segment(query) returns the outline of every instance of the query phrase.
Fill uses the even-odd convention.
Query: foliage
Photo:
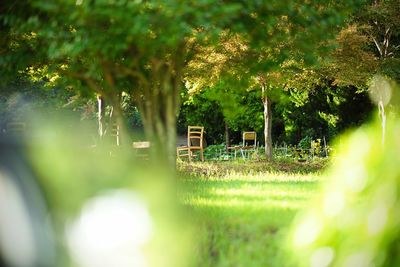
[[[321,155],[323,149],[321,143],[321,139],[316,139],[318,140],[312,140],[311,142],[311,146],[310,148],[312,149],[312,153],[315,155]],[[327,150],[329,149],[327,148],[326,148]],[[328,151],[325,152],[328,153]]]
[[[360,128],[346,138],[341,140],[340,152],[336,156],[336,160],[329,172],[329,180],[311,208],[306,211],[294,224],[292,244],[303,266],[371,266],[397,266],[399,262],[398,252],[399,232],[399,220],[397,211],[399,203],[398,185],[399,183],[398,158],[399,145],[397,133],[399,129],[399,120],[391,120],[387,133],[387,143],[382,147],[378,123],[372,126]]]
[[[373,106],[367,92],[358,92],[356,88],[335,86],[328,82],[325,84],[320,81],[320,86],[312,85],[306,90],[298,90],[294,88],[284,92],[277,97],[272,107],[273,114],[272,133],[274,143],[279,144],[285,143],[294,145],[307,135],[317,139],[325,137],[328,143],[338,134],[349,128],[356,127],[369,120],[372,114]],[[187,99],[182,105],[178,121],[178,128],[181,133],[185,133],[188,125],[204,125],[207,132],[206,136],[208,144],[217,144],[225,141],[224,136],[224,121],[229,125],[232,144],[239,144],[241,140],[241,132],[247,130],[256,130],[261,146],[263,142],[263,128],[262,105],[259,96],[260,91],[252,91],[240,93],[236,91],[235,101],[232,106],[231,120],[225,117],[217,96],[222,94],[214,94],[215,89],[210,89],[191,96],[186,96],[182,99]],[[227,95],[235,93],[230,90]]]
[[[286,94],[289,100],[288,102],[277,103],[275,110],[276,116],[275,124],[281,125],[279,129],[277,126],[275,134],[277,142],[285,142],[291,144],[297,144],[300,140],[306,136],[310,136],[315,139],[325,137],[328,142],[334,138],[338,134],[349,128],[356,127],[369,120],[372,115],[373,106],[371,100],[366,92],[358,92],[356,87],[342,87],[334,86],[329,82],[326,83],[309,91],[290,90]]]
[[[87,118],[91,113],[91,105],[83,98],[79,98],[73,91],[61,89],[60,87],[50,87],[42,81],[33,81],[29,80],[24,77],[16,77],[14,80],[7,83],[3,83],[0,87],[0,124],[2,129],[8,121],[28,121],[34,113],[51,112],[54,114],[68,113],[76,118],[77,120]]]
[[[182,104],[179,116],[177,122],[178,129],[178,133],[183,134],[187,133],[187,126],[192,125],[197,125],[204,126],[206,132],[205,137],[207,141],[207,144],[212,144],[221,143],[224,139],[224,121],[221,109],[219,104],[215,101],[209,99],[203,94],[199,94],[192,97],[186,96]]]
[[[377,72],[378,66],[378,61],[374,54],[370,51],[366,50],[369,40],[369,38],[361,33],[356,25],[349,25],[339,33],[336,39],[338,47],[333,53],[333,61],[328,68],[331,72],[331,77],[334,77],[334,85],[336,84],[340,86],[353,86],[362,90],[367,88],[367,84],[372,75]]]
[[[226,145],[224,144],[218,144],[220,145],[215,145],[207,146],[205,150],[204,149],[204,154],[205,160],[225,160],[229,159],[229,155],[228,157],[225,152],[226,150]]]
[[[299,145],[298,143],[299,148],[304,149],[310,149],[311,147],[312,137],[308,136],[304,137],[301,141],[300,139]]]
[[[297,144],[303,138],[308,135],[314,138],[321,138],[325,137],[328,142],[334,138],[337,134],[349,128],[356,127],[367,121],[371,116],[373,106],[366,92],[359,92],[353,87],[342,87],[334,86],[328,82],[324,85],[321,81],[320,87],[311,87],[306,90],[298,90],[294,88],[284,92],[277,97],[272,107],[273,116],[272,131],[273,140],[277,143]],[[231,114],[231,119],[226,118],[221,110],[220,102],[212,92],[218,89],[205,91],[189,97],[182,105],[178,123],[182,133],[186,131],[187,124],[197,124],[206,126],[208,144],[217,144],[224,141],[224,120],[229,125],[232,144],[239,144],[241,140],[241,131],[256,129],[261,144],[263,144],[263,128],[262,105],[259,99],[259,91],[252,91],[241,94],[236,92]],[[226,92],[227,96],[234,92]]]
[[[12,0],[3,1],[0,16],[2,35],[6,36],[2,41],[0,68],[1,73],[8,76],[16,72],[26,73],[31,70],[53,80],[57,80],[89,95],[95,93],[104,97],[111,103],[117,115],[121,115],[119,102],[123,92],[128,93],[142,114],[142,121],[148,137],[171,166],[173,162],[172,154],[175,142],[176,115],[179,105],[179,96],[187,65],[201,53],[200,60],[210,54],[208,48],[216,46],[221,51],[212,55],[220,65],[230,62],[230,56],[219,59],[218,55],[239,51],[260,52],[247,54],[242,62],[243,68],[236,67],[233,73],[240,74],[242,70],[250,70],[253,74],[270,69],[286,59],[288,50],[295,48],[305,53],[312,51],[314,41],[327,38],[338,23],[342,22],[348,12],[356,3],[344,1],[337,5],[327,1],[316,6],[305,1],[300,3],[296,1],[251,2],[179,1],[112,1],[79,1],[75,2],[61,1],[50,3],[40,0],[15,4]],[[221,39],[227,40],[229,45],[218,46]],[[279,44],[289,44],[290,46],[277,48]],[[241,42],[235,45],[232,38]],[[320,21],[319,26],[313,21]]]
[[[264,35],[268,45],[264,45],[260,40],[254,45],[245,34],[244,38],[232,31],[225,31],[221,34],[217,45],[201,50],[191,63],[189,70],[185,74],[186,84],[189,90],[194,91],[201,89],[214,90],[222,80],[224,85],[224,90],[220,90],[220,101],[230,108],[233,104],[235,96],[226,97],[226,92],[233,88],[237,90],[238,85],[247,84],[246,88],[242,86],[241,90],[247,90],[251,88],[261,89],[261,99],[264,106],[264,124],[265,154],[268,159],[272,157],[271,119],[271,97],[284,88],[290,77],[298,66],[294,66],[296,61],[307,64],[315,62],[319,51],[326,51],[328,46],[319,45],[334,35],[337,25],[342,23],[344,16],[352,6],[358,4],[353,2],[348,7],[343,3],[337,4],[322,1],[316,6],[309,3],[301,3],[301,8],[296,2],[291,6],[293,13],[286,15],[276,16],[271,28],[267,27]],[[224,115],[229,119],[231,113]],[[322,23],[312,23],[318,20]]]
[[[385,0],[381,1],[372,1],[363,6],[359,12],[355,13],[351,21],[346,27],[341,30],[336,39],[339,47],[333,52],[333,62],[330,62],[327,67],[335,79],[335,84],[342,85],[351,85],[356,87],[360,90],[366,90],[368,83],[372,76],[378,73],[386,74],[393,79],[398,80],[398,76],[399,68],[394,65],[399,59],[400,23],[398,16],[400,9],[400,5],[398,1],[394,0]]]

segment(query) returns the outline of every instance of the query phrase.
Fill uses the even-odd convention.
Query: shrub
[[[226,154],[226,146],[223,142],[222,144],[214,145],[210,145],[205,148],[204,153],[205,160],[214,160],[225,159],[229,159],[229,155]]]
[[[308,136],[307,136],[302,139],[301,140],[298,145],[299,148],[302,149],[310,149],[311,147],[311,142],[313,141],[312,137]]]

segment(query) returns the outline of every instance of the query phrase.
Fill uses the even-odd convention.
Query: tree
[[[105,1],[77,2],[77,5],[62,1],[50,4],[45,1],[34,1],[24,6],[26,13],[16,15],[14,20],[10,20],[9,12],[19,7],[10,2],[5,2],[5,11],[2,15],[3,22],[8,28],[8,36],[19,36],[6,44],[10,50],[8,54],[9,60],[3,63],[9,67],[14,58],[23,63],[17,69],[22,70],[27,66],[39,67],[43,64],[51,66],[50,71],[58,74],[74,87],[90,91],[98,95],[100,132],[102,123],[104,101],[111,103],[117,116],[120,117],[119,99],[122,92],[129,92],[142,114],[142,119],[149,139],[153,141],[156,148],[172,163],[175,149],[175,123],[181,85],[181,75],[185,62],[189,56],[193,40],[200,40],[207,36],[212,39],[213,32],[217,32],[239,16],[239,4],[216,5],[210,2],[194,3],[175,1],[152,1],[144,3],[127,1],[112,3]],[[26,50],[18,49],[21,47],[32,47],[35,55],[42,55],[34,60],[25,60]],[[226,16],[227,21],[218,19]],[[17,40],[17,47],[12,43]],[[209,25],[209,20],[214,23]]]
[[[4,59],[0,64],[9,72],[25,70],[27,66],[37,68],[44,65],[48,66],[48,71],[58,76],[60,81],[64,80],[71,86],[97,94],[111,103],[118,118],[121,114],[119,103],[122,92],[127,92],[139,108],[148,138],[152,140],[159,153],[171,166],[174,162],[176,113],[179,106],[179,94],[182,87],[183,72],[192,57],[206,45],[214,44],[222,32],[228,29],[231,37],[237,35],[245,40],[251,55],[245,63],[251,73],[266,71],[286,58],[287,50],[279,49],[276,62],[268,60],[263,56],[268,49],[283,43],[289,38],[293,38],[293,44],[304,52],[313,50],[312,43],[319,39],[343,20],[344,16],[355,3],[346,1],[334,4],[329,1],[313,5],[307,1],[271,1],[267,3],[248,1],[231,2],[199,1],[125,1],[78,1],[74,4],[68,1],[49,2],[38,0],[17,5],[12,1],[3,1],[1,11],[2,30],[5,34],[4,45],[7,49],[0,51]],[[31,51],[29,58],[26,51]]]
[[[379,69],[379,74],[391,76],[395,79],[399,80],[400,68],[396,67],[400,61],[399,57],[400,37],[400,20],[398,15],[400,11],[400,4],[398,1],[390,0],[377,0],[366,7],[365,12],[361,13],[358,19],[364,26],[364,34],[372,39],[376,49],[376,54],[378,54],[380,68]],[[386,115],[385,106],[390,102],[390,84],[382,76],[377,76],[373,78],[371,85],[371,91],[374,97],[373,97],[378,107],[382,125],[382,143],[384,145],[386,124]]]
[[[359,92],[369,91],[372,99],[378,107],[382,125],[382,142],[384,142],[384,134],[386,126],[386,105],[390,102],[391,86],[388,80],[392,79],[399,81],[400,77],[399,58],[400,32],[400,20],[398,16],[400,9],[400,2],[391,0],[382,0],[377,1],[371,1],[360,9],[358,13],[353,16],[347,27],[343,28],[336,38],[339,47],[332,54],[333,61],[325,65],[325,75],[334,80],[334,85],[356,87]]]
[[[263,36],[258,36],[260,40],[254,44],[246,36],[228,31],[221,35],[218,45],[205,48],[199,52],[192,62],[192,69],[186,76],[189,86],[189,91],[194,91],[199,88],[206,87],[212,88],[216,83],[218,79],[234,79],[238,81],[248,80],[249,86],[244,89],[259,87],[262,92],[262,100],[264,108],[264,122],[265,153],[268,160],[272,159],[272,149],[271,124],[272,120],[271,105],[271,97],[276,89],[283,89],[287,81],[282,73],[287,60],[297,61],[301,60],[309,65],[317,56],[316,50],[327,50],[321,46],[321,42],[334,36],[338,24],[343,23],[343,15],[350,6],[343,3],[337,4],[321,3],[315,6],[302,3],[297,4],[293,3],[290,10],[290,17],[283,13],[275,16],[271,27],[266,28]],[[263,39],[267,44],[260,45]],[[289,73],[293,73],[292,69],[288,68]],[[321,21],[317,25],[315,21]]]

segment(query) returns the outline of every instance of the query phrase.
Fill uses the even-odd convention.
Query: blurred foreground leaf
[[[321,194],[312,207],[295,221],[291,238],[291,245],[302,266],[322,267],[333,266],[355,267],[372,266],[400,266],[399,250],[400,232],[400,215],[398,211],[400,207],[400,139],[398,134],[400,130],[400,123],[398,119],[392,119],[388,125],[385,147],[381,143],[381,134],[379,123],[371,126],[361,128],[348,136],[344,137],[339,144],[339,152],[336,156],[335,163],[329,173],[329,181],[325,185]]]

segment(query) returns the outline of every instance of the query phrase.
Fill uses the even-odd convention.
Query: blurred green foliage
[[[94,132],[90,124],[65,116],[61,117],[53,113],[40,115],[36,114],[29,119],[32,124],[29,135],[35,137],[28,139],[26,153],[39,180],[43,194],[46,198],[57,239],[58,259],[58,266],[67,266],[76,265],[76,257],[68,251],[65,243],[72,223],[80,225],[79,217],[92,208],[91,200],[100,197],[105,197],[119,191],[129,192],[141,199],[150,215],[152,233],[148,241],[140,249],[140,253],[145,257],[147,266],[161,267],[170,266],[187,266],[192,260],[187,256],[192,254],[193,244],[191,240],[192,232],[190,225],[176,200],[175,177],[155,162],[138,158],[130,146],[118,147],[111,143],[103,142],[102,146],[95,146],[88,133]],[[119,224],[126,226],[126,222],[120,221],[118,215],[123,206],[110,211],[115,213],[114,224],[98,233],[98,237],[92,237],[105,246],[112,246],[113,237],[118,236],[118,230]],[[92,234],[97,226],[101,227],[107,225],[107,221],[94,222]],[[88,242],[85,236],[80,236],[81,246],[87,246]],[[99,249],[92,243],[88,251]],[[121,247],[122,255],[131,248]],[[124,255],[128,257],[137,257],[137,255]]]
[[[361,127],[354,132],[340,139],[339,152],[334,156],[335,160],[328,174],[329,179],[311,208],[298,218],[293,225],[293,233],[291,243],[298,259],[302,266],[396,266],[400,265],[399,250],[399,239],[400,219],[398,215],[399,203],[399,171],[398,166],[400,145],[398,136],[399,128],[399,119],[391,119],[388,125],[385,146],[381,142],[381,130],[378,123],[368,126]]]

